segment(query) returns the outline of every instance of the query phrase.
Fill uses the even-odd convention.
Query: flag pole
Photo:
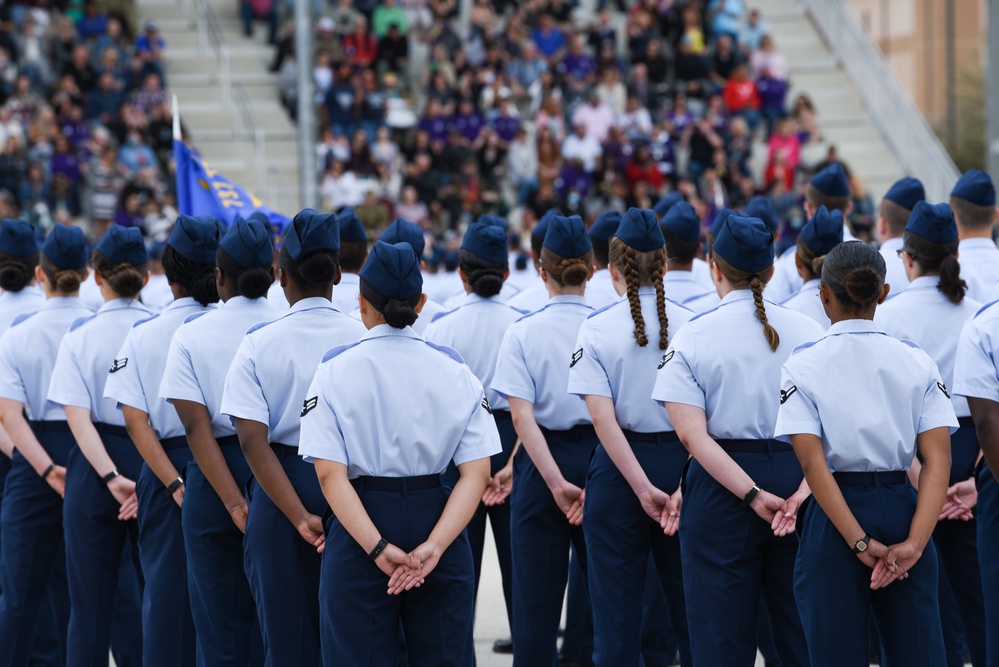
[[[172,112],[173,134],[173,139],[179,141],[182,139],[181,132],[180,116],[179,114],[178,99],[175,93],[172,97]]]

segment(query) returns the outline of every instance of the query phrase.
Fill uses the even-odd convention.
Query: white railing
[[[244,87],[241,83],[236,83],[233,89],[233,99],[236,109],[234,131],[233,136],[244,140],[253,139],[254,149],[255,182],[254,191],[258,197],[262,196],[267,185],[266,132],[256,116]]]
[[[906,172],[922,181],[929,201],[947,201],[951,189],[960,174],[952,159],[893,71],[890,65],[856,12],[846,0],[797,0],[828,45],[836,61],[852,82],[873,122],[901,163]]]

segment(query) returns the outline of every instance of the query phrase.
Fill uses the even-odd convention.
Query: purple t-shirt
[[[678,133],[682,132],[693,123],[694,119],[692,114],[688,111],[678,112],[671,110],[665,114],[666,119],[672,123],[674,130]]]
[[[448,132],[448,120],[442,116],[435,118],[425,118],[420,121],[419,128],[427,132],[431,142],[442,141],[446,140]]]
[[[788,85],[786,81],[769,77],[760,77],[756,83],[757,89],[759,93],[761,102],[761,108],[767,110],[784,110],[785,106],[785,100],[788,90]]]
[[[485,124],[481,115],[475,112],[466,115],[462,114],[457,114],[452,118],[451,125],[459,131],[462,137],[469,141],[475,141],[479,136]]]
[[[596,73],[597,69],[594,59],[588,55],[584,54],[569,54],[564,57],[562,61],[558,66],[558,71],[564,76],[582,80],[588,76]]]
[[[494,130],[502,140],[508,142],[513,140],[520,125],[520,121],[517,117],[499,115],[491,123]]]
[[[55,153],[51,156],[50,167],[51,174],[63,174],[71,183],[76,184],[80,178],[80,171],[78,158],[75,155],[67,153]]]

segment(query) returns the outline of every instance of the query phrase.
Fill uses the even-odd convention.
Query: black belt
[[[498,409],[494,409],[492,412],[495,421],[512,421],[512,415],[510,411],[506,410]]]
[[[908,476],[906,471],[875,471],[873,472],[834,472],[833,476],[839,485],[878,486],[904,484],[908,483]]]
[[[166,451],[187,448],[189,444],[186,436],[178,436],[174,437],[166,438],[160,440],[161,447]]]
[[[774,439],[716,439],[716,441],[726,452],[747,453],[765,453],[772,454],[776,452],[782,452],[793,451],[792,446],[788,443]]]
[[[69,432],[70,428],[67,421],[30,421],[29,425],[35,433],[54,432]]]
[[[975,425],[972,417],[968,416],[969,417],[962,417],[958,418],[959,426],[961,428],[969,428],[974,429]]]
[[[299,456],[299,451],[297,446],[292,446],[281,443],[275,443],[277,442],[269,444],[278,459],[290,458]]]
[[[539,426],[541,433],[547,437],[550,433],[556,436],[565,436],[573,438],[595,437],[595,431],[592,424],[580,424],[569,428],[556,430]]]
[[[238,447],[240,443],[237,435],[233,435],[215,439],[219,447],[236,446]]]
[[[109,435],[117,437],[129,437],[126,427],[104,423],[97,422],[93,424],[100,435]]]
[[[387,477],[361,476],[350,480],[355,489],[360,491],[365,490],[399,492],[424,490],[442,487],[443,483],[440,475],[425,475],[410,477]]]
[[[679,437],[674,431],[645,433],[641,433],[626,429],[621,430],[629,442],[653,442],[657,443],[676,442],[680,441]]]

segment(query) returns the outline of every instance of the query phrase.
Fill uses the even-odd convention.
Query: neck
[[[294,305],[300,301],[309,298],[323,298],[329,301],[332,301],[332,294],[333,290],[332,285],[314,289],[304,289],[296,287],[290,281],[284,288],[284,293],[290,305]]]
[[[685,263],[671,262],[667,264],[667,272],[674,271],[685,271],[689,272],[692,271],[693,261]]]
[[[969,228],[964,226],[958,225],[959,239],[962,240],[977,238],[983,238],[990,239],[992,238],[991,234],[992,230],[991,226],[985,227],[980,229],[976,228]]]

